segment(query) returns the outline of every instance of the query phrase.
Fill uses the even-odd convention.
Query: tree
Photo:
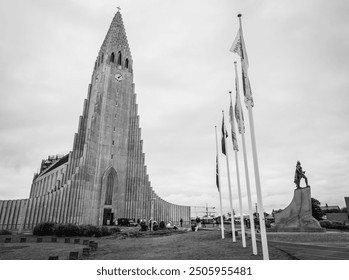
[[[341,208],[340,212],[343,213],[347,213],[347,207],[342,207],[344,208]]]
[[[312,210],[312,215],[315,219],[320,220],[322,219],[323,213],[320,207],[321,203],[316,199],[315,198],[311,198]]]

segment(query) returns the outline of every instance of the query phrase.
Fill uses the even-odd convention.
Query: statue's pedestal
[[[311,197],[310,187],[304,187],[306,188],[295,189],[293,199],[289,205],[283,210],[281,212],[275,213],[275,231],[294,232],[321,232],[326,230],[321,227],[318,221],[312,216],[312,212]]]

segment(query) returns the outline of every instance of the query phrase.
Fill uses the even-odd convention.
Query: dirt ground
[[[64,238],[59,238],[57,243],[49,243],[50,237],[44,237],[43,243],[35,243],[35,237],[30,237],[26,243],[19,243],[20,236],[12,235],[13,243],[4,243],[4,237],[0,237],[0,259],[15,260],[19,259],[36,260],[47,260],[49,256],[55,255],[62,259],[69,259],[69,251],[79,251],[79,259],[100,260],[152,260],[156,259],[167,260],[258,260],[263,259],[261,244],[258,242],[258,255],[252,255],[252,249],[251,240],[247,237],[247,248],[242,248],[241,237],[238,236],[236,244],[232,242],[231,235],[221,239],[221,233],[217,230],[203,230],[195,232],[189,231],[173,231],[139,232],[136,228],[131,231],[126,231],[110,236],[99,238],[88,238],[97,242],[99,248],[88,257],[82,257],[82,248],[87,246],[72,243],[68,244],[64,244]],[[269,256],[271,260],[287,260],[292,258],[288,254],[269,245]]]

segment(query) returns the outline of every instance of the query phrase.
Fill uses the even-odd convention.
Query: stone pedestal
[[[304,187],[306,188],[295,189],[293,198],[290,204],[285,209],[278,213],[275,213],[275,231],[298,232],[317,232],[326,231],[320,225],[319,223],[312,215],[311,194],[310,187]]]

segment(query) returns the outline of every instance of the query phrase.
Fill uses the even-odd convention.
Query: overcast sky
[[[166,200],[183,205],[219,207],[219,202],[215,179],[215,157],[216,153],[214,127],[218,126],[219,136],[223,109],[225,113],[228,131],[229,90],[234,91],[234,61],[240,57],[228,51],[238,31],[238,13],[242,13],[243,30],[250,64],[249,73],[255,105],[253,110],[264,207],[265,211],[284,208],[291,202],[295,186],[293,180],[296,161],[300,160],[311,185],[312,196],[323,204],[345,206],[344,197],[349,195],[349,78],[349,2],[345,0],[267,1],[197,0],[105,1],[67,0],[15,0],[0,2],[0,96],[0,199],[28,198],[33,174],[38,171],[42,159],[50,155],[68,153],[71,149],[96,57],[114,15],[120,5],[133,59],[134,74],[144,149],[149,176],[155,191]],[[247,149],[253,202],[256,202],[254,176],[247,111],[244,106]],[[227,176],[225,159],[220,153],[223,206],[225,212],[229,211]],[[229,160],[233,192],[234,208],[238,207],[235,160],[229,135]],[[245,213],[247,204],[242,152],[238,155]],[[238,139],[241,148],[241,138],[239,134]]]

